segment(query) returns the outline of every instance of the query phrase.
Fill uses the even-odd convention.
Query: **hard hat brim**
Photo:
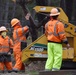
[[[8,32],[8,30],[0,30],[0,32],[4,32],[2,31]]]
[[[11,26],[14,27],[18,22],[19,24],[19,21],[15,23]]]
[[[55,16],[60,14],[61,13],[58,13],[54,14],[50,14],[50,16]]]

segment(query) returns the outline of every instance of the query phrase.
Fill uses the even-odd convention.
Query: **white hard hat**
[[[0,32],[3,31],[8,31],[5,26],[1,26],[0,28]]]
[[[50,13],[50,16],[55,16],[60,14],[60,12],[56,9],[58,8],[53,8]]]

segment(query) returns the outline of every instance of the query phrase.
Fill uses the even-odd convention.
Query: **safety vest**
[[[0,53],[5,53],[9,52],[10,48],[10,38],[7,37],[5,38],[0,37],[0,41],[1,39],[0,44]]]
[[[65,32],[64,32],[64,25],[61,22],[55,20],[55,21],[50,21],[46,24],[46,27],[47,27],[47,39],[48,39],[48,41],[51,41],[51,42],[59,42],[60,43],[62,42],[62,40],[65,40],[66,39]],[[58,26],[58,25],[60,25]],[[59,27],[60,26],[60,27]]]
[[[18,30],[19,29],[15,30],[16,39],[15,37],[14,39],[14,43],[21,42],[26,42],[26,36],[25,38],[24,28],[22,28],[22,33],[19,37]]]

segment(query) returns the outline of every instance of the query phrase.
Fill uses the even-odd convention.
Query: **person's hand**
[[[11,55],[10,51],[9,53],[8,51],[8,55]]]
[[[70,47],[70,45],[68,43],[67,46],[68,50]]]
[[[28,14],[25,16],[26,20],[29,20],[30,16],[31,16],[30,13],[26,13]]]

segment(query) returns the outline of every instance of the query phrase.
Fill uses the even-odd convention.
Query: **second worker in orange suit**
[[[22,57],[22,48],[23,50],[22,46],[23,44],[25,48],[26,46],[26,38],[25,34],[28,32],[29,28],[30,27],[26,26],[22,27],[19,19],[15,18],[14,17],[11,21],[11,24],[14,29],[13,33],[14,47],[13,49],[14,53],[15,60],[16,62],[14,68],[13,66],[13,71],[16,72],[21,71],[25,71],[25,67],[21,59]]]

